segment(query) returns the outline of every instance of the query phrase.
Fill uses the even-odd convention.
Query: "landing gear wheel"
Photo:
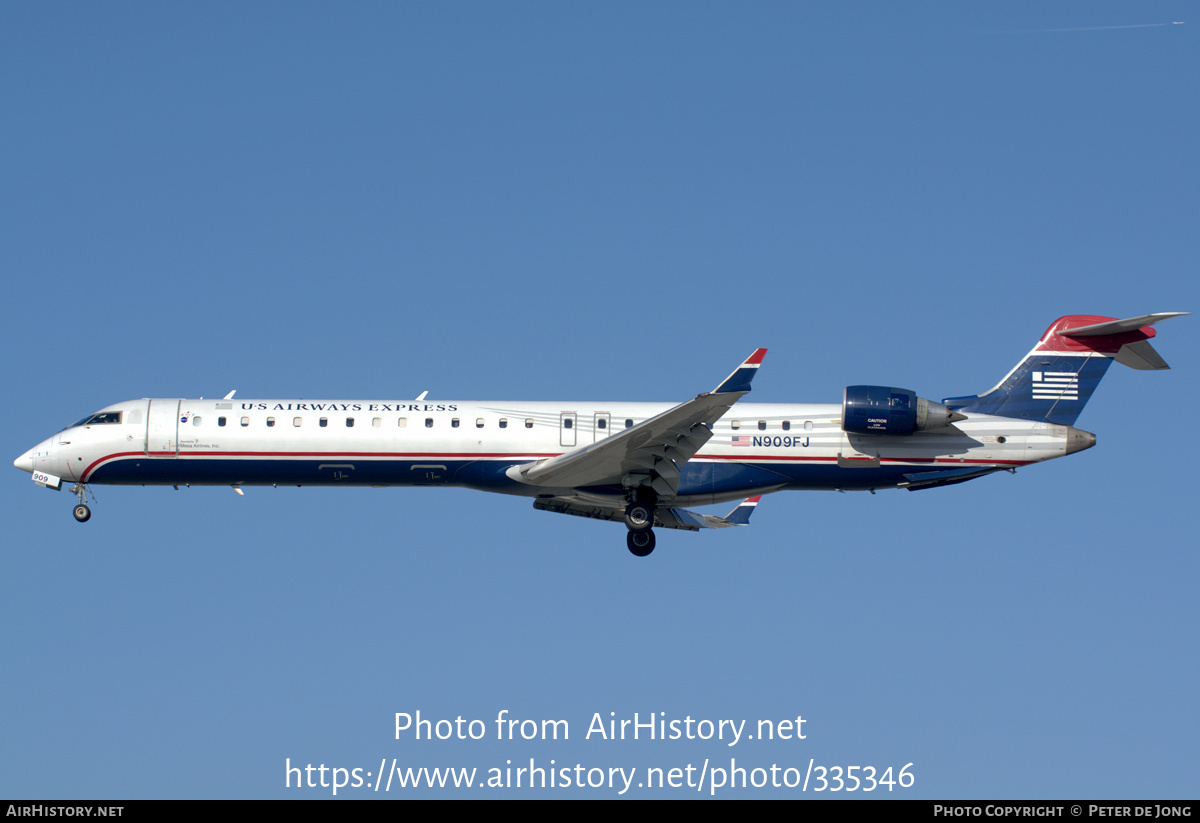
[[[627,534],[627,547],[632,554],[638,557],[644,557],[649,555],[654,550],[656,543],[656,538],[651,528],[639,531],[629,531]]]
[[[81,503],[75,507],[73,513],[76,520],[81,523],[89,520],[91,516],[90,508],[85,504]]]
[[[631,532],[647,531],[653,527],[655,515],[654,507],[643,503],[632,503],[626,507],[624,519],[627,527]]]

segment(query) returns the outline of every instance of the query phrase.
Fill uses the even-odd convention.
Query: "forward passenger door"
[[[175,457],[178,453],[178,434],[180,399],[151,399],[147,416],[146,438],[144,446],[146,455],[152,457]]]

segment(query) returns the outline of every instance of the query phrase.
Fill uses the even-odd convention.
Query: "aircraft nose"
[[[13,464],[17,468],[23,471],[30,473],[34,472],[34,463],[33,454],[34,450],[31,449],[16,459]]]

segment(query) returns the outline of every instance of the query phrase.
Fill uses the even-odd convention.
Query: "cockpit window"
[[[122,418],[122,412],[117,411],[111,412],[103,412],[92,415],[75,423],[69,428],[74,427],[87,426],[103,424],[120,423]]]

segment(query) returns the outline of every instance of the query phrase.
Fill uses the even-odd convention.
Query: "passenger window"
[[[574,419],[570,418],[564,418],[563,422],[563,426],[565,429],[569,429],[573,428]]]
[[[249,417],[243,416],[240,421],[240,425],[244,427],[248,426],[250,421]]]
[[[633,425],[633,420],[631,419],[626,419],[625,422],[625,428],[631,428]]]
[[[789,431],[790,429],[790,421],[789,421],[784,420],[781,425],[784,431]]]
[[[484,426],[484,418],[477,418],[476,423],[477,428],[483,428]]]
[[[403,428],[407,426],[407,417],[400,417],[398,420],[398,427]]]
[[[532,418],[527,418],[525,421],[525,428],[529,429],[533,428],[534,422]]]
[[[602,418],[597,420],[597,427],[601,430],[605,430],[607,426],[607,421]]]
[[[274,427],[275,423],[275,418],[273,417],[268,417],[266,423],[268,427]]]
[[[296,416],[298,417],[294,417],[293,422],[294,427],[300,427],[302,423],[302,417]]]
[[[501,418],[499,422],[499,427],[503,429],[507,427],[508,423],[507,419],[505,418]]]
[[[425,418],[425,428],[432,428],[434,424],[434,418]]]
[[[346,417],[346,428],[350,428],[354,426],[354,417]]]
[[[732,420],[731,423],[731,429],[736,430],[740,429],[740,425],[741,425],[739,420]]]
[[[758,420],[758,430],[762,431],[766,430],[766,420]]]
[[[193,426],[197,426],[201,425],[201,417],[199,416],[194,416],[193,419]]]
[[[218,419],[218,427],[226,427],[226,417],[220,416]]]
[[[813,425],[812,421],[805,421],[804,426],[805,431],[813,431]]]
[[[372,419],[372,426],[376,428],[381,427],[381,418],[376,417]]]
[[[451,422],[452,428],[458,428],[460,425],[460,419],[458,418],[453,418]]]
[[[322,416],[319,420],[319,427],[327,427],[328,423],[328,418]]]

